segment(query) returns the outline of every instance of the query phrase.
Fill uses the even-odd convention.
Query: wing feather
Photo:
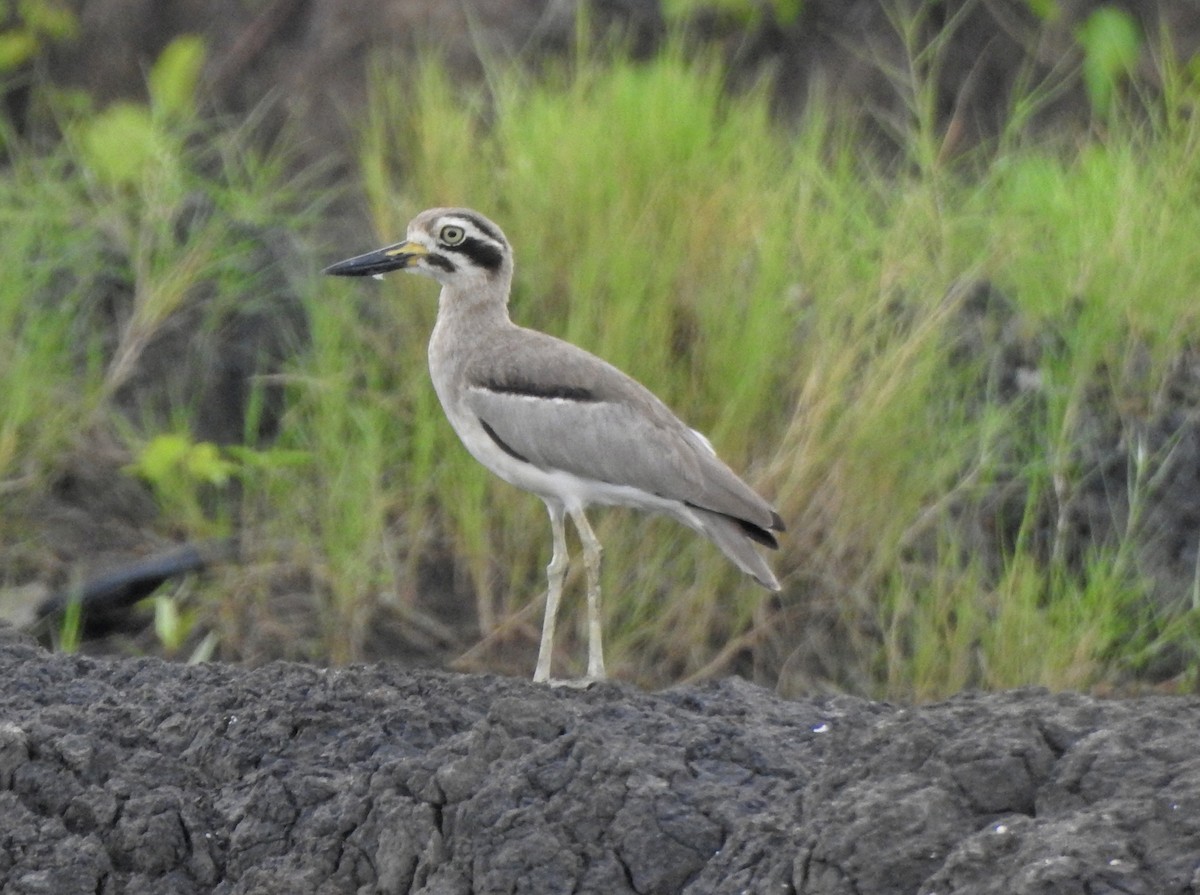
[[[704,438],[681,422],[655,395],[612,365],[568,343],[532,330],[520,330],[520,337],[503,341],[489,350],[486,372],[467,369],[465,406],[516,455],[541,468],[562,469],[584,478],[635,487],[660,496],[748,522],[765,529],[779,529],[779,519],[770,506],[714,454]]]

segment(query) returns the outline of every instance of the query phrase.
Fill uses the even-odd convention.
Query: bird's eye
[[[439,241],[448,246],[454,246],[463,242],[466,236],[464,228],[459,225],[444,225],[439,232]]]

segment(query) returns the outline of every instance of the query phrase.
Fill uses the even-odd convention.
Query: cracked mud
[[[1117,702],[1034,690],[964,695],[933,706],[905,707],[845,697],[785,701],[738,679],[647,694],[617,683],[580,691],[494,677],[412,672],[385,665],[330,670],[283,662],[249,671],[227,666],[53,656],[12,633],[0,638],[0,817],[0,890],[6,893],[521,893],[1078,893],[1194,893],[1200,885],[1200,699],[1156,697]]]

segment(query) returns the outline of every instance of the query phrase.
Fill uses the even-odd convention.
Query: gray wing
[[[539,467],[561,469],[585,478],[632,486],[657,495],[747,521],[762,528],[780,529],[779,519],[769,505],[717,458],[704,439],[685,425],[652,393],[610,364],[570,344],[535,331],[521,329],[515,337],[490,347],[486,375],[467,369],[465,405],[511,453]]]

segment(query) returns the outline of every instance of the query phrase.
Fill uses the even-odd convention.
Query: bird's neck
[[[438,325],[458,330],[485,330],[510,324],[508,309],[508,283],[493,282],[466,287],[443,286],[439,296]]]
[[[508,315],[507,292],[490,291],[486,288],[470,288],[466,289],[444,286],[440,294],[437,318],[430,342],[430,357],[433,368],[440,367],[444,370],[465,362],[492,336],[514,326]]]
[[[479,357],[487,354],[489,339],[515,326],[509,319],[505,295],[484,300],[477,290],[462,291],[446,286],[441,292],[437,319],[428,346],[429,366],[433,383],[444,408],[453,421],[458,418],[456,408],[465,394],[462,384],[466,372]]]

